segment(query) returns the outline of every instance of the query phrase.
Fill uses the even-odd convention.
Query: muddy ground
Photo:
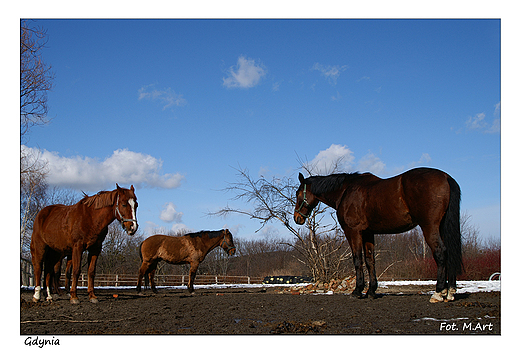
[[[429,303],[431,287],[411,286],[406,287],[398,286],[378,289],[379,297],[375,299],[358,299],[346,294],[322,295],[300,295],[284,293],[278,288],[198,289],[193,296],[183,289],[160,289],[158,294],[152,294],[150,290],[144,291],[144,295],[137,295],[134,289],[96,289],[99,304],[89,303],[86,290],[79,290],[80,305],[71,305],[67,296],[57,296],[53,302],[31,302],[31,291],[21,290],[20,335],[115,334],[119,335],[132,334],[442,334],[500,334],[501,292],[457,294],[454,302],[433,304]]]

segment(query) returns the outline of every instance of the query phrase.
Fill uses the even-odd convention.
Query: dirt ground
[[[454,302],[433,304],[429,303],[431,287],[412,286],[379,288],[377,299],[358,299],[346,294],[322,295],[301,295],[282,293],[280,288],[196,289],[194,296],[181,289],[159,289],[159,293],[154,295],[150,290],[144,291],[144,295],[137,295],[135,289],[96,289],[99,304],[90,304],[86,290],[79,290],[80,305],[71,305],[67,296],[57,296],[53,302],[31,302],[32,291],[21,290],[20,335],[115,334],[119,335],[132,334],[351,334],[501,334],[501,292],[457,294]]]

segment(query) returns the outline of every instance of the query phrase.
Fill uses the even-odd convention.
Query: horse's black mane
[[[219,231],[200,231],[198,232],[185,234],[184,236],[189,236],[193,238],[196,237],[201,237],[205,234],[208,234],[208,237],[211,238],[215,238],[221,235],[222,234],[222,230],[217,230]]]
[[[310,184],[312,193],[319,195],[337,190],[339,188],[347,181],[349,181],[360,176],[359,172],[352,173],[347,173],[333,174],[326,176],[312,176],[308,178],[306,183]]]

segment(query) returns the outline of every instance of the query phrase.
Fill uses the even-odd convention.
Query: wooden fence
[[[263,277],[235,276],[203,275],[197,275],[195,279],[195,285],[222,284],[257,284],[262,283]],[[104,287],[109,286],[113,287],[132,286],[136,286],[137,282],[137,274],[96,274],[94,285],[97,287]],[[155,275],[155,281],[157,286],[176,286],[187,285],[189,279],[189,275]],[[34,275],[31,261],[21,258],[21,286],[34,286]],[[88,285],[88,274],[82,273],[79,278],[78,286],[85,287]],[[61,284],[65,283],[65,274],[61,274]]]
[[[31,261],[24,258],[21,258],[21,263],[20,270],[21,276],[20,280],[22,286],[34,286],[34,276],[33,267]]]
[[[195,279],[195,285],[228,284],[257,284],[262,283],[263,277],[235,276],[203,275],[197,275]],[[96,274],[94,285],[97,287],[119,287],[128,286],[135,287],[137,284],[137,274]],[[187,285],[189,279],[189,275],[156,275],[155,280],[156,286],[178,286]],[[88,285],[88,275],[85,273],[79,276],[78,286],[83,287]],[[62,284],[64,283],[65,277],[63,273],[61,279]]]

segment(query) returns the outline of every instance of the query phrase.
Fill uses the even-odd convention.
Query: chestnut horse
[[[120,188],[116,183],[117,188],[112,191],[102,191],[93,196],[86,196],[76,204],[68,206],[58,204],[45,207],[37,215],[34,222],[31,244],[31,252],[35,278],[35,292],[33,298],[34,302],[40,300],[42,266],[45,260],[45,278],[47,289],[47,299],[52,300],[50,288],[54,282],[55,267],[66,255],[72,262],[72,280],[70,292],[70,301],[74,304],[79,303],[77,296],[77,284],[80,272],[81,259],[83,251],[88,250],[88,290],[90,303],[99,302],[94,294],[94,282],[96,262],[102,247],[102,243],[108,232],[108,225],[117,219],[130,236],[136,232],[138,227],[136,213],[138,205],[133,186],[129,189]]]
[[[159,262],[163,260],[171,264],[190,264],[190,275],[187,289],[192,294],[194,290],[193,286],[198,267],[208,253],[219,245],[228,255],[233,255],[236,249],[233,242],[233,237],[229,230],[224,229],[219,231],[203,231],[176,237],[175,236],[157,235],[152,236],[143,241],[140,246],[140,255],[142,262],[138,275],[137,292],[141,292],[142,277],[149,274],[152,292],[157,293],[154,280],[155,271]]]
[[[363,271],[362,254],[364,249],[364,256],[369,275],[369,287],[366,294],[374,298],[377,287],[374,254],[374,234],[394,234],[408,231],[419,225],[426,241],[432,251],[437,267],[437,278],[436,291],[430,299],[431,303],[454,300],[456,289],[456,276],[462,272],[461,238],[460,225],[460,188],[456,181],[443,171],[429,168],[417,168],[388,179],[382,179],[370,173],[335,174],[327,176],[313,176],[306,179],[299,173],[300,185],[296,193],[296,201],[294,219],[297,224],[302,225],[309,216],[312,210],[320,201],[336,210],[337,218],[351,247],[356,274],[356,286],[353,292],[354,296],[361,297],[365,284]]]

